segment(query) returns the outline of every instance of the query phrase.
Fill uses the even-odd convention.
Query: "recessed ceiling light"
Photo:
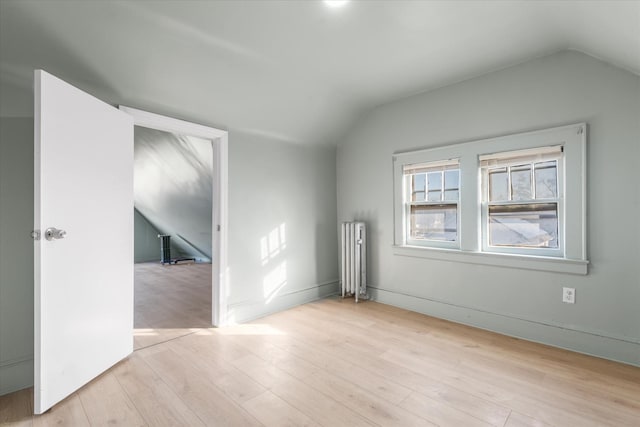
[[[331,8],[339,8],[343,6],[348,3],[348,0],[324,0],[325,5],[326,5]]]

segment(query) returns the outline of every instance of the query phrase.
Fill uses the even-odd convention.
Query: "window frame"
[[[506,167],[508,172],[511,167],[529,164],[531,168],[533,198],[529,199],[491,202],[489,194],[489,173],[491,166],[479,166],[479,172],[481,176],[481,230],[482,252],[538,256],[546,256],[564,258],[564,230],[566,218],[564,214],[564,151],[562,146],[559,153],[541,154],[545,159],[524,161],[516,158],[493,168]],[[529,205],[538,204],[557,203],[558,228],[557,232],[558,248],[546,248],[517,246],[513,247],[507,246],[491,245],[489,231],[489,206]],[[552,160],[556,161],[556,178],[557,186],[555,198],[536,199],[535,191],[535,164],[542,161],[546,162]],[[512,192],[510,184],[508,190],[510,197]],[[510,153],[517,154],[522,149]],[[509,177],[508,183],[512,182]],[[527,149],[523,151],[533,151]]]
[[[587,274],[586,197],[586,136],[588,128],[585,122],[570,125],[467,142],[438,146],[431,148],[394,153],[392,158],[394,202],[393,217],[394,226],[393,251],[396,255],[455,261],[476,264],[491,265],[576,274]],[[558,231],[562,244],[562,254],[550,254],[540,251],[529,253],[525,251],[502,251],[488,250],[483,244],[483,183],[480,157],[499,153],[531,149],[540,149],[554,146],[563,146],[563,178],[558,181],[558,194],[562,194],[562,208],[558,206],[558,219],[562,218],[563,229]],[[460,173],[459,180],[460,191],[458,209],[458,247],[448,248],[437,245],[414,245],[406,239],[406,221],[404,199],[406,190],[403,175],[404,165],[441,161],[459,158]]]
[[[460,212],[460,172],[459,159],[443,159],[438,161],[411,164],[403,165],[403,191],[404,197],[403,202],[404,228],[404,240],[408,246],[421,246],[443,248],[459,248]],[[456,237],[454,240],[432,239],[412,239],[410,236],[411,206],[456,206]],[[413,193],[411,183],[411,177],[416,175],[416,173],[412,174],[405,173],[404,166],[410,166],[415,168],[434,169],[433,171],[420,172],[425,174],[425,201],[412,201]],[[445,200],[446,188],[445,173],[449,170],[454,170],[458,171],[458,197],[456,201],[451,201]],[[440,172],[442,181],[441,186],[441,201],[428,201],[429,186],[428,183],[428,173]],[[448,168],[455,165],[453,169]]]

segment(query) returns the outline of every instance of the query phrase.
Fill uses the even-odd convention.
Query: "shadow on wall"
[[[182,135],[136,126],[134,148],[134,187],[135,207],[150,225],[163,234],[172,235],[172,243],[178,247],[181,253],[210,261],[212,253],[213,156],[212,141],[200,138]]]
[[[34,259],[33,240],[28,236],[33,227],[34,200],[33,195],[33,118],[0,118],[0,315],[0,395],[31,386],[33,382],[34,304]]]

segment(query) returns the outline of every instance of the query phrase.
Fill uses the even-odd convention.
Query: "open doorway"
[[[226,305],[224,287],[226,253],[226,154],[227,132],[125,107],[119,107],[134,117],[134,197],[135,249],[134,348],[141,348],[188,334],[198,328],[223,325]]]

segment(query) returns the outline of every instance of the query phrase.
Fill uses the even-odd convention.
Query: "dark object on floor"
[[[170,240],[171,236],[169,235],[160,235],[160,233],[157,237],[161,239],[161,265],[170,264],[168,265],[175,264],[182,262],[189,261],[196,262],[196,258],[192,257],[183,257],[171,258],[170,244]]]

